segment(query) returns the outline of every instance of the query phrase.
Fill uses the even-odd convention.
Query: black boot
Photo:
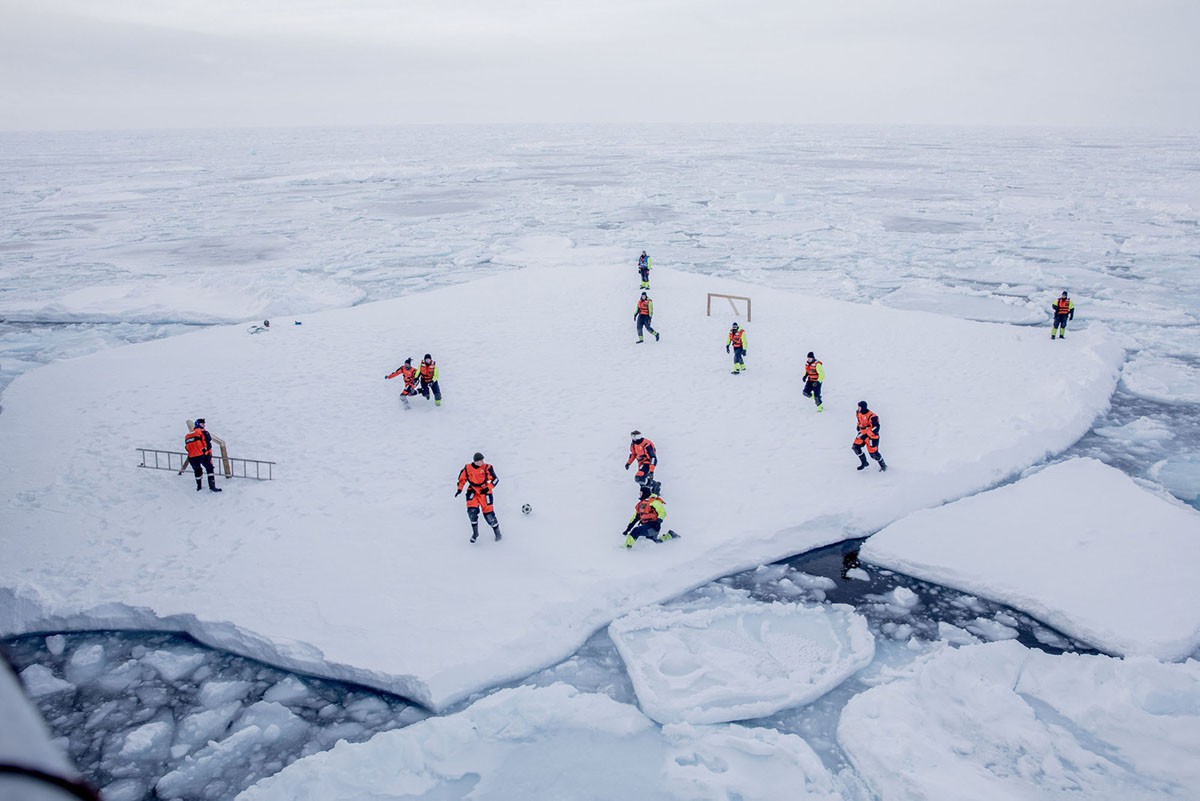
[[[881,457],[879,460],[879,468],[881,472],[886,471],[887,467],[886,463]]]
[[[208,483],[210,491],[215,492],[220,492],[223,490],[217,487],[213,476],[208,476]]]
[[[494,529],[495,541],[501,541],[502,537],[501,533],[498,527]]]
[[[478,536],[478,530],[477,525],[472,525],[472,534],[470,538],[470,543],[476,543]]]
[[[196,490],[199,491],[203,488],[203,484],[201,479],[197,478],[196,481]]]
[[[860,454],[860,465],[856,468],[858,471],[862,471],[868,467],[868,463],[866,457]]]

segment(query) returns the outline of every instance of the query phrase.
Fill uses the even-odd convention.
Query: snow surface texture
[[[3,511],[7,558],[0,571],[0,633],[133,626],[185,630],[208,644],[290,668],[390,690],[436,708],[560,660],[614,618],[714,578],[882,527],[911,512],[983,489],[1077,440],[1107,406],[1123,354],[1100,325],[1075,333],[1067,347],[1048,348],[1045,332],[823,300],[655,268],[656,323],[663,341],[634,345],[635,274],[551,238],[526,241],[528,269],[397,300],[307,317],[302,324],[250,337],[241,326],[215,329],[62,361],[22,376],[9,387],[0,421],[0,496],[13,499]],[[232,481],[222,497],[194,492],[191,477],[135,468],[134,446],[180,449],[186,420],[199,415],[230,445],[232,455],[275,460],[277,481]],[[631,474],[622,470],[631,428],[644,430],[657,443],[670,525],[686,535],[680,543],[621,548],[619,535],[635,501]],[[464,505],[452,497],[457,473],[478,449],[497,467],[503,543],[468,544]],[[706,291],[754,295],[747,374],[731,377],[723,344],[733,315],[703,316]],[[429,352],[439,361],[445,406],[402,409],[397,383],[381,380],[405,358]],[[881,417],[889,473],[853,470],[854,403],[865,397]],[[801,356],[813,348],[828,371],[824,414],[798,395]],[[1014,391],[1013,374],[1040,376]],[[526,501],[535,509],[527,519],[516,511]]]
[[[1164,659],[1183,659],[1200,648],[1200,586],[1195,577],[1195,565],[1200,563],[1200,513],[1143,489],[1123,474],[1092,459],[1075,459],[1048,467],[1021,481],[938,508],[915,513],[870,537],[860,551],[860,559],[943,585],[995,599],[1035,616],[1061,631],[1109,653],[1150,655]]]
[[[1073,654],[1053,656],[1009,642],[946,649],[904,671],[892,681],[859,694],[845,706],[837,737],[854,765],[881,801],[941,801],[945,799],[1026,799],[1030,801],[1075,798],[1102,801],[1158,801],[1162,799],[1195,799],[1200,788],[1200,759],[1196,759],[1200,733],[1200,661],[1166,665],[1148,658],[1121,659]]]
[[[456,714],[431,719],[397,731],[380,734],[367,743],[351,745],[342,742],[329,751],[302,760],[240,794],[237,801],[357,801],[368,798],[574,799],[627,799],[696,801],[732,799],[774,801],[785,787],[789,795],[815,800],[843,799],[838,783],[802,738],[770,730],[733,725],[701,727],[681,723],[659,727],[633,707],[601,695],[581,693],[563,684],[542,688],[523,687],[498,691]]]
[[[643,711],[657,722],[717,723],[760,717],[813,701],[873,660],[876,644],[865,619],[845,605],[807,607],[796,604],[773,603],[723,607],[696,611],[681,611],[650,607],[614,621],[608,629],[625,663]]]

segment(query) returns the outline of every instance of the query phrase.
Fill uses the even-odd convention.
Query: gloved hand
[[[458,489],[456,492],[454,497],[458,497],[462,493],[462,489]]]
[[[727,343],[726,348],[727,355],[729,352],[730,354],[730,347]]]
[[[743,349],[742,353],[743,357],[747,355],[748,355],[748,351],[744,349]]]
[[[625,466],[625,469],[628,471],[630,468],[631,464],[629,463],[628,462]]]
[[[389,375],[387,375],[386,377],[385,375],[385,380],[391,379],[393,377]]]

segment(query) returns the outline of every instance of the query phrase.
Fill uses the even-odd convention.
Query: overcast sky
[[[1149,126],[1200,129],[1200,0],[0,0],[0,130],[502,122],[718,122]]]

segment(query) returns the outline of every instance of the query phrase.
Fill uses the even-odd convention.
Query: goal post
[[[751,309],[751,298],[746,296],[741,296],[709,292],[707,295],[707,303],[706,316],[711,316],[712,312],[713,298],[724,298],[728,300],[735,316],[739,314],[738,306],[734,301],[744,301],[746,310],[745,318],[747,322],[752,322]]]

